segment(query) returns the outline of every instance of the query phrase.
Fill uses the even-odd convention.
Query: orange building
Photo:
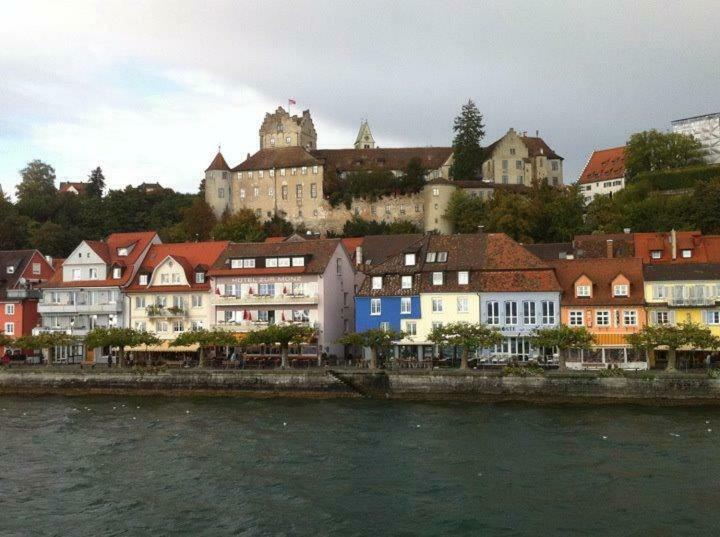
[[[601,258],[594,259],[556,260],[549,263],[555,268],[557,278],[562,289],[561,300],[561,324],[586,327],[595,337],[596,345],[590,350],[575,352],[568,361],[568,368],[606,367],[610,365],[631,369],[647,369],[647,362],[645,354],[627,345],[625,335],[638,331],[647,323],[647,314],[644,301],[643,264],[640,258]]]

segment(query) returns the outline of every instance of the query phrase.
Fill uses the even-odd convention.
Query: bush
[[[615,377],[625,377],[626,373],[624,369],[618,368],[614,368],[610,369],[603,369],[598,372],[598,377],[604,378]]]
[[[532,364],[523,366],[519,365],[509,365],[504,367],[502,371],[503,376],[529,377],[532,376],[540,376],[544,375],[544,370],[540,366]]]
[[[699,182],[706,182],[716,178],[720,177],[720,166],[714,165],[703,165],[690,167],[650,172],[641,173],[630,183],[639,187],[642,185],[651,190],[672,190],[693,188]]]
[[[708,377],[712,379],[720,379],[720,369],[710,369],[708,372]]]

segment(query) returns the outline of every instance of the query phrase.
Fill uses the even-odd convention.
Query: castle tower
[[[212,208],[216,216],[220,217],[226,209],[232,212],[231,187],[231,170],[218,147],[218,152],[205,172],[205,200]]]
[[[260,149],[278,148],[299,146],[309,150],[317,149],[317,134],[309,110],[304,110],[301,116],[295,115],[291,116],[281,106],[273,114],[267,113],[259,131],[260,141]]]
[[[355,149],[371,149],[375,148],[375,141],[372,134],[369,126],[367,120],[363,120],[362,122],[354,145]]]

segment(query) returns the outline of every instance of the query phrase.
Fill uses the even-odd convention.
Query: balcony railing
[[[319,328],[319,323],[313,323],[308,321],[298,322],[272,323],[260,321],[242,321],[238,322],[230,321],[219,321],[216,326],[220,329],[236,332],[247,332],[264,329],[273,324],[291,324],[296,326],[311,327],[317,329]]]
[[[716,302],[715,298],[703,297],[695,297],[691,298],[677,297],[670,297],[667,301],[668,305],[674,307],[705,307],[714,306]]]
[[[166,307],[156,306],[148,306],[146,309],[146,313],[148,317],[163,318],[171,318],[184,317],[188,315],[188,312],[186,308],[177,306]]]
[[[38,299],[41,295],[41,291],[37,289],[7,289],[7,297],[11,299],[24,299],[31,298]]]
[[[312,304],[318,302],[318,294],[289,294],[263,295],[255,293],[256,294],[232,295],[215,295],[214,299],[214,303],[218,305],[236,305],[269,304]]]

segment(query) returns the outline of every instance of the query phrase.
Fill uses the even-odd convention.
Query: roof
[[[373,266],[381,264],[386,261],[389,257],[397,255],[418,242],[423,238],[423,234],[391,234],[387,235],[370,235],[363,238],[362,247],[363,266]]]
[[[713,280],[720,280],[720,264],[714,263],[694,263],[692,264],[673,264],[645,265],[644,270],[644,276],[646,281],[690,281]]]
[[[180,290],[209,290],[209,282],[195,283],[194,272],[198,269],[204,272],[214,263],[230,243],[226,241],[209,241],[203,242],[156,244],[151,246],[131,284],[127,288],[127,292],[138,291],[158,291],[162,290],[170,292]],[[182,285],[176,285],[154,286],[150,288],[146,285],[139,285],[139,274],[151,274],[157,266],[169,257],[177,261],[183,268],[190,286]]]
[[[545,156],[549,159],[555,159],[564,160],[551,148],[547,144],[541,137],[532,137],[517,135],[524,144],[528,150],[529,157]],[[486,147],[485,150],[486,154],[492,153],[497,145],[505,138],[507,134]]]
[[[208,167],[205,171],[217,170],[226,171],[230,171],[230,168],[224,158],[220,151],[218,152]]]
[[[20,279],[25,268],[37,250],[29,249],[23,250],[0,250],[0,297],[4,296],[7,289],[12,289],[16,287]],[[12,274],[7,272],[8,267],[13,267]]]
[[[671,125],[675,125],[684,122],[699,121],[697,120],[711,119],[720,118],[720,112],[716,113],[712,113],[695,116],[673,120],[671,121]]]
[[[270,274],[323,274],[341,242],[340,239],[319,239],[304,241],[291,241],[275,243],[230,243],[211,267],[207,274],[213,276],[248,276]],[[303,267],[289,267],[267,268],[256,263],[256,267],[234,269],[230,267],[230,259],[238,258],[295,257],[304,256],[306,260]]]
[[[640,305],[644,303],[643,268],[642,260],[637,258],[605,258],[603,259],[582,259],[549,261],[548,264],[554,267],[556,276],[562,288],[561,305],[566,306],[597,305]],[[575,283],[583,274],[593,282],[592,297],[575,297]],[[619,275],[625,276],[629,282],[629,297],[612,297],[612,282]]]
[[[260,150],[235,167],[232,171],[246,171],[263,170],[277,168],[286,168],[318,165],[319,161],[311,154],[303,148],[298,146],[275,148],[266,148]]]
[[[576,258],[608,258],[608,240],[612,240],[613,250],[613,257],[642,257],[636,254],[635,243],[635,233],[601,233],[600,234],[580,235],[576,235],[573,240],[574,251],[573,253]]]
[[[657,232],[635,233],[635,248],[636,256],[642,258],[647,264],[691,264],[713,262],[720,262],[719,258],[714,256],[718,253],[718,236],[703,236],[700,231],[675,231],[676,247],[676,256],[673,260],[672,253],[671,232]],[[662,251],[660,259],[652,259],[652,251]],[[682,256],[682,250],[691,250],[691,258],[686,258]]]
[[[83,241],[94,250],[108,267],[115,266],[123,267],[120,279],[63,281],[63,270],[57,270],[52,277],[42,286],[46,288],[71,287],[121,287],[128,284],[133,272],[132,268],[138,260],[142,254],[158,235],[153,231],[144,232],[115,233],[108,236],[105,241]],[[118,249],[131,247],[127,256],[118,256]]]
[[[60,182],[58,191],[61,193],[69,192],[70,188],[74,188],[78,193],[84,193],[89,183],[83,182]]]
[[[528,244],[523,245],[526,249],[541,260],[549,260],[564,259],[566,255],[573,255],[573,245],[570,241],[565,243],[550,243]]]
[[[389,257],[379,265],[365,268],[368,275],[384,275],[383,288],[379,290],[372,290],[371,278],[366,278],[360,290],[359,295],[372,296],[414,294],[420,292],[481,292],[559,291],[560,287],[551,268],[503,233],[478,233],[474,234],[440,235],[428,234],[421,236],[413,242],[408,242],[403,251]],[[401,289],[401,276],[413,276],[412,289]],[[416,263],[412,266],[405,266],[405,253],[416,253]],[[442,272],[444,276],[442,285],[433,285],[432,272]],[[468,272],[468,284],[459,285],[457,275],[459,271]],[[442,262],[436,261],[440,252],[447,253],[446,260]],[[435,252],[435,261],[428,260],[428,252]]]
[[[587,184],[605,180],[625,178],[625,146],[618,147],[594,151],[589,159],[578,180],[578,184]]]
[[[365,170],[405,170],[412,159],[419,158],[423,167],[429,170],[437,169],[444,165],[453,153],[452,147],[410,147],[408,148],[376,148],[320,149],[311,151],[312,155],[316,158],[324,161],[326,168],[340,171]]]

